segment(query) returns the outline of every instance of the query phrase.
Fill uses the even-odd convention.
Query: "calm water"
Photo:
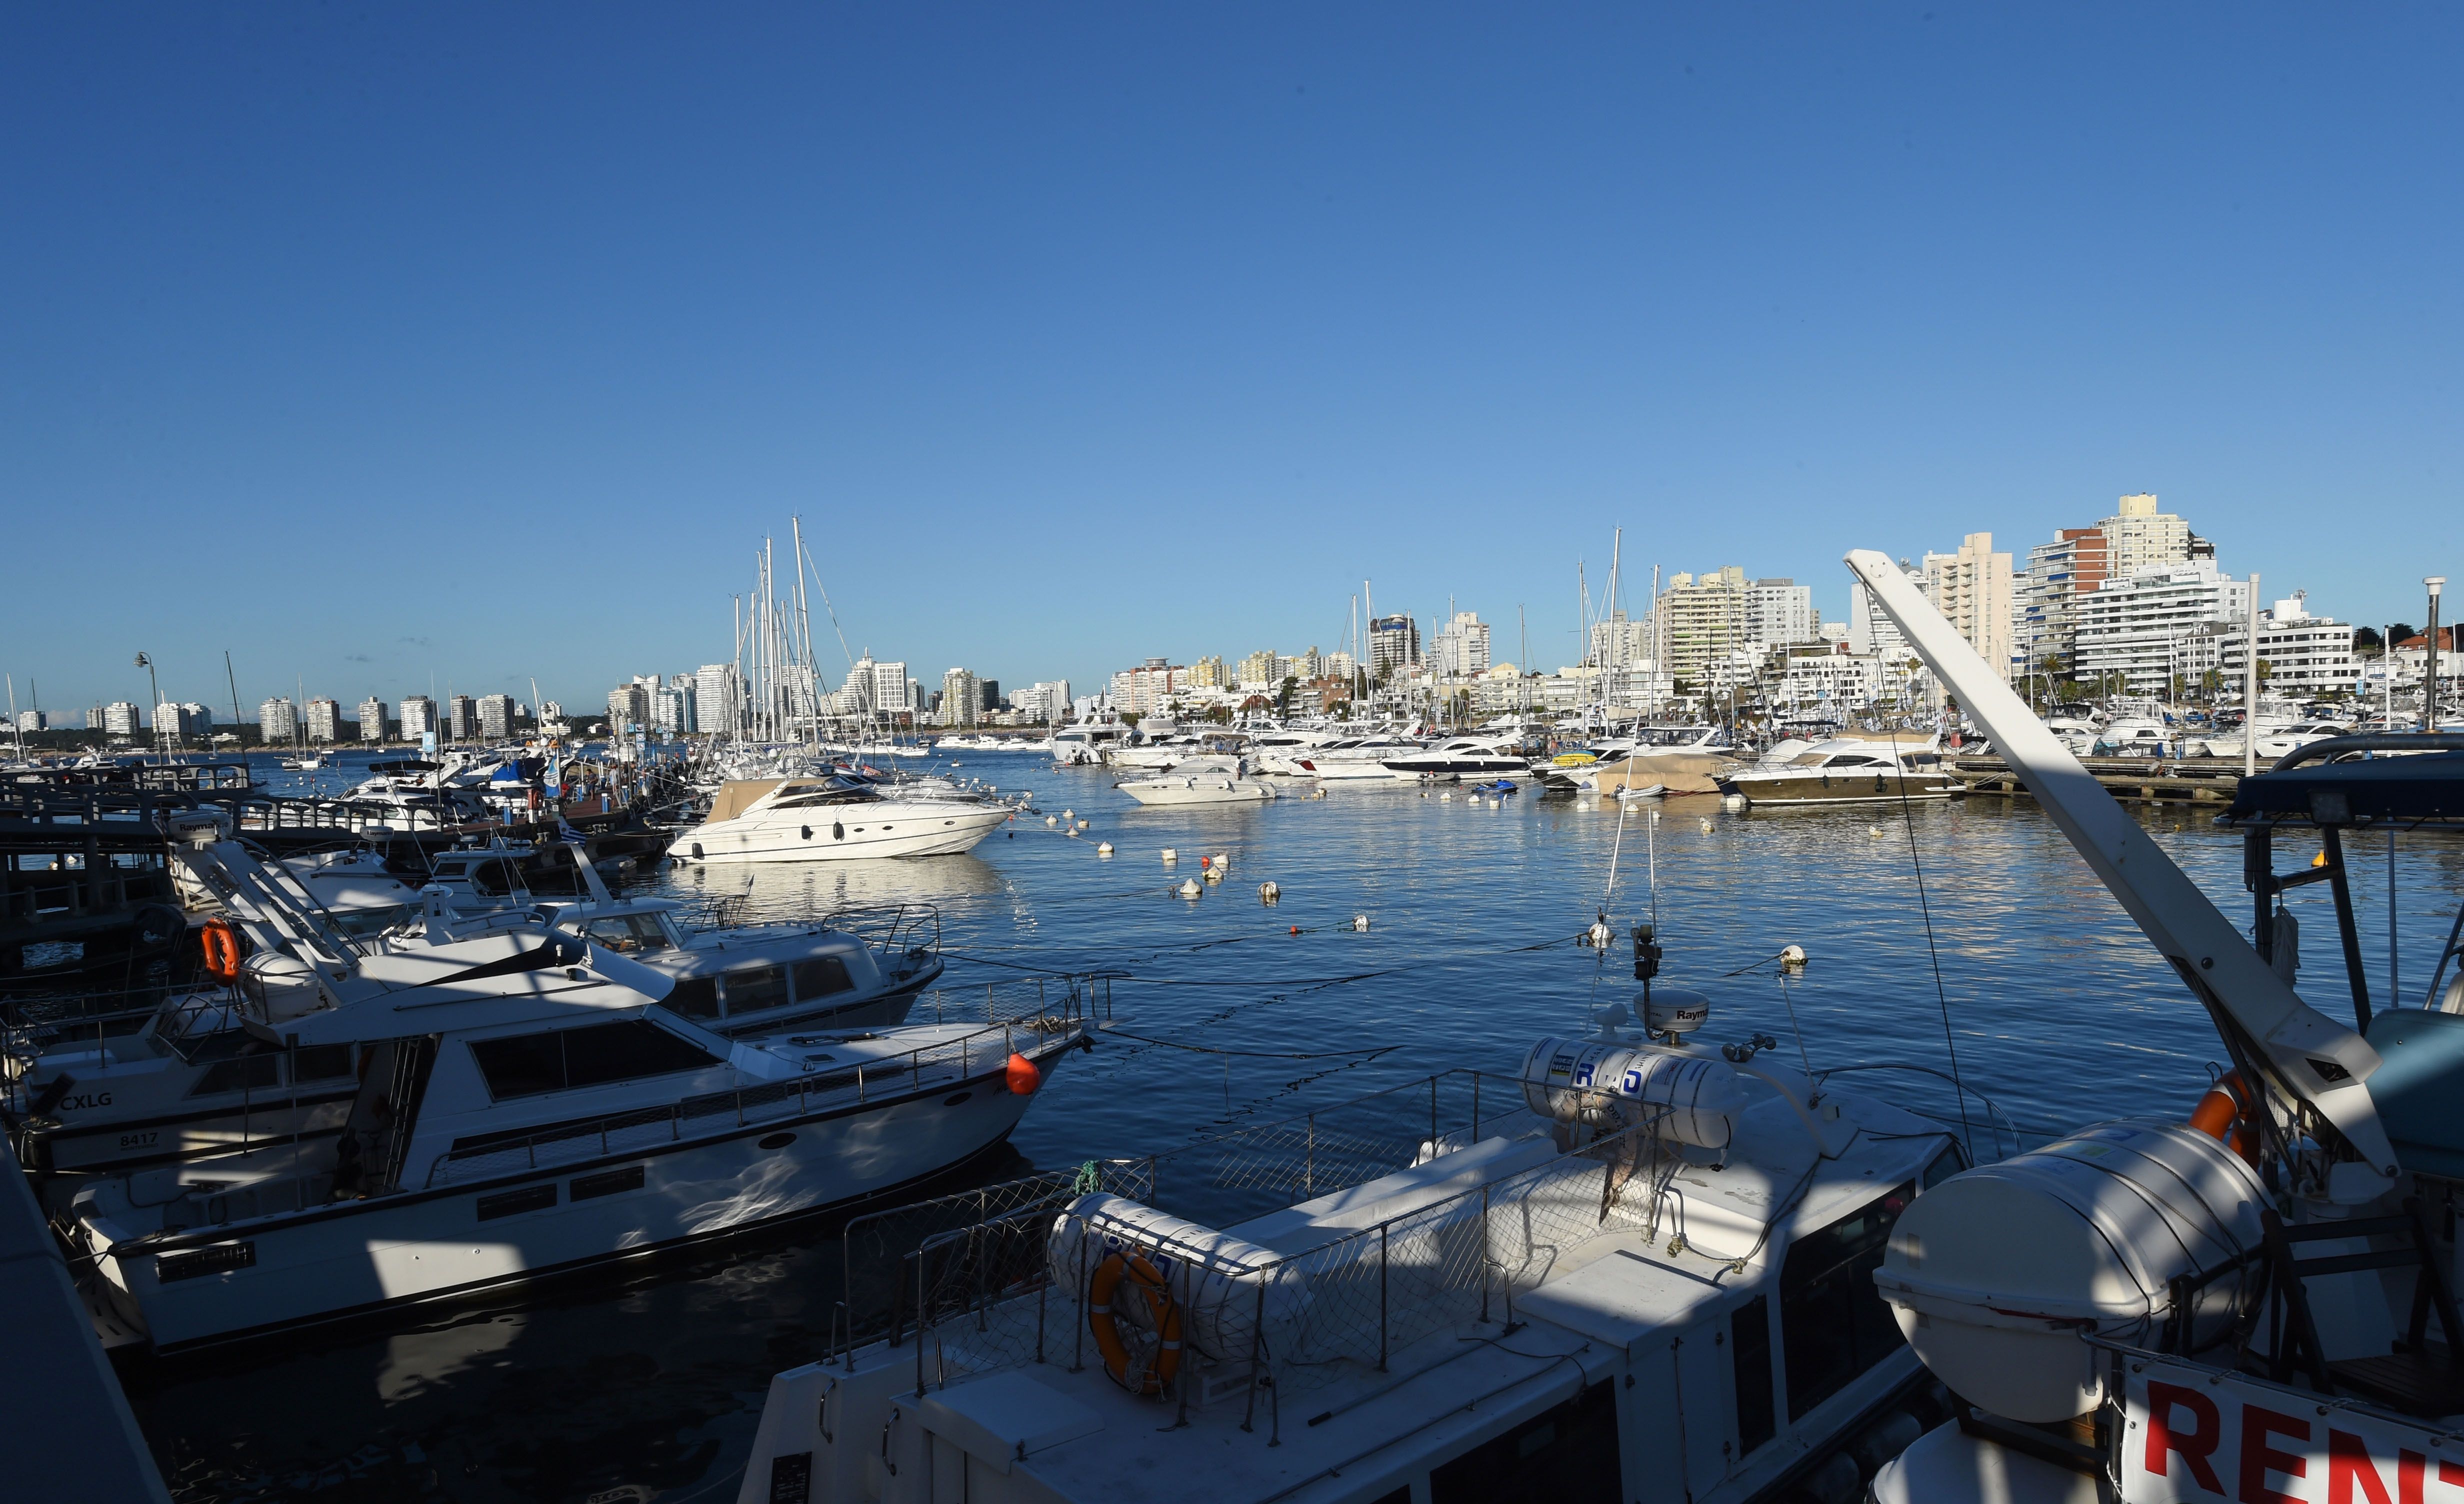
[[[1817,1070],[1878,1061],[1950,1067],[1908,835],[1896,807],[1731,814],[1707,798],[1667,801],[1656,824],[1644,808],[1518,795],[1497,809],[1397,787],[1331,787],[1329,797],[1224,811],[1141,810],[1111,790],[1109,774],[979,753],[963,768],[1094,821],[1081,838],[1024,822],[962,858],[663,874],[653,887],[694,900],[738,897],[753,918],[909,899],[940,906],[953,988],[1023,975],[1012,967],[1128,972],[1112,992],[1120,1028],[1157,1040],[1313,1059],[1207,1054],[1113,1037],[1057,1071],[1015,1139],[1020,1160],[987,1174],[1165,1149],[1225,1124],[1264,1120],[1460,1065],[1510,1073],[1536,1036],[1580,1029],[1591,1006],[1630,997],[1622,944],[1606,961],[1567,941],[1604,902],[1621,923],[1657,900],[1669,979],[1714,998],[1708,1039],[1771,1032],[1793,1051],[1788,1002],[1771,966],[1728,976],[1794,942],[1813,962],[1790,986],[1806,1051]],[[680,1501],[733,1498],[768,1376],[817,1352],[841,1281],[836,1237],[805,1229],[630,1279],[560,1289],[517,1310],[473,1311],[213,1358],[137,1379],[132,1397],[176,1496],[185,1500]],[[2037,1135],[2124,1111],[2187,1115],[2221,1051],[2199,1010],[2033,804],[1981,800],[1914,808],[1913,831],[1958,1061],[1967,1083]],[[2416,1003],[2464,887],[2464,844],[2416,836],[2397,852],[2404,987]],[[2145,814],[2162,846],[2238,921],[2246,921],[2238,838],[2188,810]],[[2337,1017],[2350,1010],[2324,885],[2298,891],[2308,997]],[[2375,835],[2354,849],[2368,982],[2382,999],[2387,980],[2386,854]],[[1859,1080],[1924,1111],[1956,1114],[1951,1092],[1930,1076],[1890,1071]],[[1213,852],[1231,853],[1233,877],[1191,902],[1171,890]],[[1256,895],[1269,877],[1283,889],[1274,908]]]

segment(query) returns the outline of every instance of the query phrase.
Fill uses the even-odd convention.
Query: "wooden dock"
[[[2238,759],[2184,759],[2090,758],[2080,760],[2091,775],[2118,800],[2160,806],[2170,804],[2225,807],[2233,802],[2242,774]],[[2024,783],[2001,759],[1989,757],[1964,758],[1949,752],[1944,758],[1944,769],[1960,782],[1970,795],[2015,797],[2029,794]]]

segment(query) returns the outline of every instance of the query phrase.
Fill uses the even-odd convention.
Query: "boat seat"
[[[2272,1348],[2271,1378],[2285,1383],[2299,1372],[2321,1393],[2346,1391],[2411,1414],[2436,1418],[2464,1410],[2464,1324],[2440,1271],[2417,1201],[2408,1200],[2404,1211],[2395,1215],[2288,1226],[2272,1208],[2262,1214],[2272,1286],[2278,1298],[2279,1329]],[[2308,1277],[2410,1268],[2416,1275],[2408,1331],[2393,1353],[2328,1360],[2303,1282]],[[2394,1238],[2398,1246],[2304,1258],[2296,1251],[2305,1244]],[[2428,1342],[2428,1319],[2434,1310],[2439,1319],[2442,1343]]]

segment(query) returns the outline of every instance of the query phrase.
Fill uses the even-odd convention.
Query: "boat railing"
[[[1050,1034],[1077,1028],[1075,1021],[1049,1018],[988,1024],[960,1036],[899,1053],[841,1062],[815,1061],[799,1076],[694,1095],[668,1104],[543,1125],[528,1132],[513,1131],[463,1141],[432,1161],[423,1183],[430,1187],[590,1160],[723,1134],[747,1125],[957,1085],[1002,1065],[1023,1044],[1030,1048]]]
[[[1245,1391],[1250,1420],[1277,1426],[1279,1396],[1390,1370],[1397,1354],[1439,1331],[1485,1323],[1511,1326],[1513,1301],[1581,1256],[1582,1246],[1609,1233],[1684,1234],[1683,1214],[1664,1193],[1681,1161],[1654,1133],[1660,1114],[1644,1114],[1607,1131],[1581,1129],[1578,1141],[1537,1163],[1517,1156],[1492,1174],[1437,1195],[1397,1194],[1395,1212],[1365,1225],[1326,1227],[1324,1241],[1283,1256],[1236,1260],[1115,1221],[1036,1203],[930,1235],[901,1260],[902,1320],[890,1334],[893,1347],[913,1339],[918,1394],[960,1377],[1032,1361],[1082,1366],[1098,1358],[1089,1335],[1089,1278],[1112,1250],[1148,1258],[1184,1319],[1185,1352],[1195,1356],[1161,1392],[1185,1407],[1202,1386],[1214,1399]],[[1519,1079],[1487,1076],[1488,1100],[1459,1127],[1418,1136],[1420,1101],[1476,1093],[1483,1074],[1457,1071],[1274,1124],[1209,1138],[1152,1161],[1151,1180],[1183,1205],[1224,1189],[1327,1196],[1471,1147],[1511,1109],[1524,1129]],[[1135,1298],[1115,1305],[1129,1326],[1153,1325],[1151,1306]],[[1385,1098],[1383,1129],[1347,1113]],[[1419,1140],[1414,1154],[1394,1155],[1397,1126]],[[1209,1215],[1206,1226],[1238,1227],[1238,1215]],[[1409,1102],[1414,1124],[1397,1123],[1393,1110]],[[1051,1268],[1055,1249],[1073,1259],[1066,1271]],[[1128,1345],[1155,1347],[1151,1329]]]
[[[918,952],[937,958],[941,944],[941,917],[937,905],[913,901],[880,905],[849,907],[832,911],[822,921],[824,927],[852,933],[875,950],[885,972],[906,969],[908,960]]]

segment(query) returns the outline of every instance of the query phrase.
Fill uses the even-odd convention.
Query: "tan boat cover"
[[[746,780],[726,782],[715,797],[708,821],[713,823],[734,818],[781,785],[785,780]]]
[[[1744,767],[1739,761],[1716,755],[1682,754],[1631,759],[1597,772],[1594,784],[1599,793],[1612,795],[1629,785],[1644,789],[1658,783],[1673,793],[1716,792],[1718,777]]]

